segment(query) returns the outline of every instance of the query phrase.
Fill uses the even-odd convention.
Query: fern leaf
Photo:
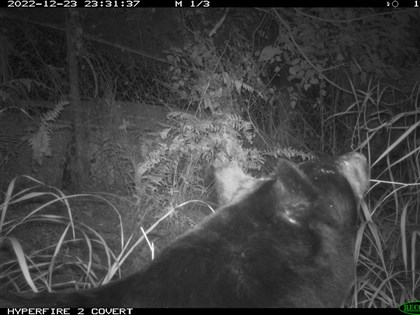
[[[33,151],[32,159],[40,165],[41,165],[44,157],[50,157],[52,154],[51,146],[50,145],[52,130],[54,126],[54,122],[58,117],[61,112],[64,108],[64,106],[70,103],[66,101],[59,101],[53,109],[42,115],[37,130],[29,136],[28,141]]]

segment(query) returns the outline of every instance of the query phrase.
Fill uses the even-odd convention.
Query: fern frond
[[[55,107],[44,114],[43,115],[41,119],[41,125],[46,124],[44,125],[49,125],[46,123],[50,121],[54,121],[57,119],[61,112],[64,108],[64,106],[68,105],[70,103],[67,101],[59,101],[55,106]]]
[[[54,125],[55,120],[56,120],[65,106],[70,103],[66,101],[61,101],[55,105],[53,109],[49,110],[47,113],[43,114],[39,122],[39,126],[35,132],[31,133],[27,139],[32,149],[32,159],[40,165],[42,165],[43,158],[51,156],[52,153],[50,144],[52,132]]]
[[[143,195],[138,196],[140,200],[147,200],[152,196],[156,203],[162,205],[169,203],[176,203],[174,198],[181,202],[186,193],[190,196],[195,193],[203,195],[203,172],[212,164],[219,154],[230,160],[235,160],[246,169],[260,169],[263,159],[260,151],[244,149],[242,145],[244,140],[251,143],[254,136],[252,124],[243,120],[241,117],[232,115],[222,115],[214,116],[208,119],[200,119],[191,114],[183,112],[170,112],[167,117],[169,123],[163,125],[162,131],[156,134],[156,141],[143,145],[148,146],[144,161],[137,166],[137,174],[136,191]]]

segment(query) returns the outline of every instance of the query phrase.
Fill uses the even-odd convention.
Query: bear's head
[[[277,173],[269,177],[255,178],[244,173],[235,161],[216,168],[215,173],[215,184],[218,196],[219,206],[224,206],[237,203],[244,198],[251,195],[264,183],[275,179],[275,188],[280,203],[284,204],[286,215],[291,215],[290,220],[293,221],[293,217],[302,214],[301,210],[305,208],[304,203],[309,204],[309,200],[318,198],[322,196],[329,196],[331,202],[330,206],[336,206],[339,213],[349,212],[353,216],[354,211],[345,209],[339,210],[339,196],[343,194],[341,202],[347,201],[352,209],[358,206],[369,186],[369,170],[366,158],[361,154],[353,152],[338,157],[300,163],[296,165],[285,160],[281,160],[277,168]]]
[[[263,287],[272,287],[273,292],[265,292],[267,296],[280,295],[277,306],[327,307],[336,307],[342,304],[350,288],[354,278],[354,244],[357,228],[357,209],[369,185],[369,170],[366,158],[358,153],[349,153],[338,157],[300,163],[296,165],[284,160],[280,161],[275,174],[269,177],[257,179],[247,175],[234,163],[217,168],[215,173],[217,189],[222,206],[219,210],[221,219],[213,221],[225,222],[234,226],[231,230],[225,226],[228,236],[234,235],[233,228],[248,236],[242,236],[237,245],[243,251],[243,257],[254,257],[254,271],[262,285],[257,291],[263,291]],[[239,259],[232,268],[239,274],[248,266]],[[237,242],[231,237],[231,243]],[[280,283],[273,282],[276,278]]]

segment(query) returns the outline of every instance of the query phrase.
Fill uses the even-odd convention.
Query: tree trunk
[[[70,103],[73,108],[73,129],[74,133],[69,147],[66,166],[67,166],[63,173],[63,187],[73,192],[79,191],[86,187],[86,180],[88,171],[86,143],[87,135],[87,130],[83,122],[79,86],[79,79],[77,55],[79,54],[82,43],[82,30],[79,21],[79,10],[75,9],[70,9],[66,11],[66,33],[67,53],[68,69],[70,89]]]
[[[9,81],[8,62],[10,61],[8,60],[9,54],[9,43],[7,38],[6,33],[4,30],[0,30],[0,82],[4,83]]]

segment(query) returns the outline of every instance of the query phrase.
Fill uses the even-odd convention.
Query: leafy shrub
[[[243,143],[251,144],[254,136],[252,125],[235,115],[217,115],[208,119],[200,119],[190,114],[183,112],[173,112],[168,115],[169,122],[159,134],[156,142],[142,146],[146,156],[144,161],[138,165],[136,172],[136,184],[138,196],[141,200],[151,198],[155,201],[155,206],[160,205],[179,204],[187,198],[202,198],[207,193],[205,182],[210,167],[217,157],[222,160],[235,160],[246,169],[260,169],[263,159],[260,152],[255,149],[248,149],[243,147]]]

